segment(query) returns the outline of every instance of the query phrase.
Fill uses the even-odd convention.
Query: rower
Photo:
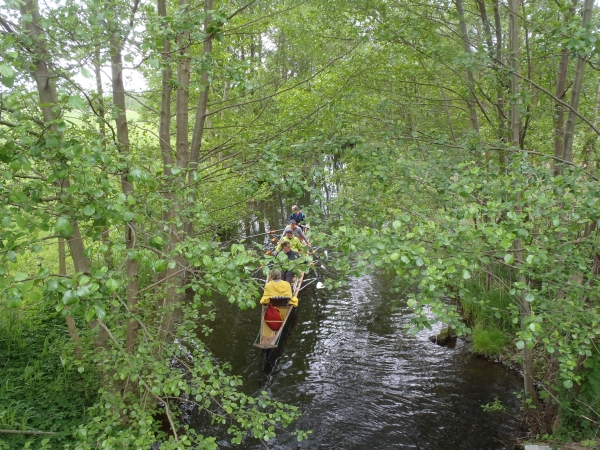
[[[272,269],[270,276],[270,281],[265,285],[263,297],[261,298],[260,303],[266,305],[270,302],[271,297],[280,297],[282,296],[291,298],[289,305],[298,306],[298,298],[293,295],[290,282],[282,280],[282,275],[281,271],[277,269]]]
[[[281,243],[282,251],[285,255],[285,256],[279,254],[282,252],[278,252],[274,255],[277,260],[286,265],[288,261],[292,261],[300,258],[300,254],[291,249],[291,243],[288,241],[284,241]],[[283,267],[287,269],[282,271],[281,275],[283,279],[291,284],[293,280],[294,274],[294,270],[287,270],[288,267]],[[297,240],[297,238],[293,238]]]
[[[291,229],[287,229],[284,237],[280,241],[276,249],[278,253],[282,248],[283,242],[289,242],[292,250],[298,253],[302,253],[303,249],[302,244],[298,238],[293,235],[293,231]]]
[[[291,230],[294,236],[300,239],[300,241],[306,243],[306,245],[310,246],[311,244],[310,243],[305,236],[300,228],[297,224],[295,220],[289,220],[289,225],[285,228],[284,233],[286,235],[288,230]]]
[[[297,205],[293,205],[292,208],[292,212],[290,215],[289,220],[295,220],[295,221],[304,232],[305,229],[305,225],[301,222],[304,222],[305,218],[305,216],[302,211]]]

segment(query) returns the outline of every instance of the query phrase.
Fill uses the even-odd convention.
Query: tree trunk
[[[564,140],[564,118],[565,106],[555,100],[554,129],[554,156],[558,158],[563,158]],[[555,97],[561,101],[565,100],[567,88],[567,78],[569,58],[569,51],[563,43],[557,74]],[[564,25],[568,24],[574,13],[574,9],[578,0],[572,0],[573,7],[566,12],[563,21]],[[554,176],[559,175],[562,171],[562,166],[559,161],[555,160],[554,165]]]
[[[510,68],[512,72],[510,85],[512,98],[511,113],[511,143],[513,147],[518,148],[520,137],[520,113],[519,108],[520,84],[520,80],[517,75],[520,69],[519,59],[520,55],[519,48],[519,31],[518,13],[520,0],[509,0],[509,6],[510,14],[509,25]]]
[[[190,153],[190,163],[189,180],[193,181],[193,172],[197,170],[201,145],[205,126],[210,86],[208,70],[203,70],[201,78],[201,85],[205,88],[200,94],[197,106]],[[203,48],[203,57],[206,63],[212,52],[212,44],[213,36],[208,33],[210,23],[212,19],[212,15],[208,12],[213,10],[213,0],[205,0],[204,6],[205,16],[204,26],[205,38]]]
[[[128,122],[126,117],[125,90],[123,80],[122,56],[121,51],[122,45],[117,39],[115,30],[110,40],[111,54],[111,67],[113,98],[113,103],[118,109],[118,114],[116,118],[116,127],[119,151],[125,159],[129,157],[130,151]],[[139,269],[138,261],[129,255],[135,249],[135,219],[126,224],[125,237],[127,256],[126,268],[127,272],[127,286],[126,291],[128,307],[132,314],[136,314],[139,291]],[[131,318],[127,324],[126,347],[128,352],[133,353],[135,348],[135,341],[138,329],[138,322]],[[123,193],[128,197],[134,195],[134,185],[128,180],[129,170],[128,168],[121,174],[121,184]]]
[[[163,174],[166,176],[172,176],[171,168],[174,160],[173,155],[173,150],[171,146],[170,130],[171,104],[172,91],[171,82],[172,73],[170,51],[171,53],[171,44],[169,40],[165,38],[163,44],[162,58],[163,64],[161,88],[161,103],[159,129],[159,133],[160,145],[163,163]],[[166,0],[158,0],[157,4],[158,14],[163,18],[167,16],[166,7]]]
[[[100,52],[97,48],[94,55],[94,68],[96,81],[96,85],[98,97],[98,115],[100,119],[99,124],[100,132],[103,137],[103,143],[105,148],[106,143],[105,138],[106,134],[105,113],[105,108],[103,88],[102,84],[101,75],[101,67]]]
[[[562,158],[569,163],[573,160],[573,145],[576,117],[575,113],[578,109],[581,92],[586,61],[584,58],[580,57],[577,60],[571,95],[570,107],[564,134],[564,148]],[[591,20],[594,3],[594,0],[584,0],[584,9],[582,15],[582,26],[584,29]]]
[[[504,74],[499,70],[502,65],[502,53],[503,45],[502,24],[500,12],[499,0],[493,0],[494,9],[494,21],[496,40],[496,48],[494,57],[495,61],[495,67],[497,82],[496,105],[498,116],[498,137],[501,142],[506,142],[508,139],[508,130],[506,112],[506,102],[505,97],[508,87]],[[503,168],[506,164],[506,151],[502,149],[499,153],[499,163]]]
[[[28,19],[23,21],[24,27],[33,42],[32,51],[35,64],[34,75],[40,100],[40,106],[46,123],[56,120],[59,116],[59,110],[54,108],[58,101],[57,91],[51,73],[48,69],[49,56],[47,52],[39,15],[37,0],[24,0],[19,7],[22,16],[29,15]],[[72,220],[73,232],[68,239],[69,248],[76,272],[89,274],[91,269],[91,262],[85,254],[85,246],[79,228],[78,222]],[[69,195],[61,196],[62,192],[70,187],[69,178],[57,181],[56,184],[59,189],[59,196],[62,202],[69,205]],[[62,139],[63,135],[57,130],[56,125],[50,125],[50,129]]]
[[[585,145],[582,157],[582,162],[587,171],[591,173],[595,172],[592,162],[595,159],[594,156],[597,138],[597,134],[593,133],[588,139]],[[594,112],[593,125],[596,126],[597,124],[598,115],[600,103],[600,77],[597,81],[595,101]]]
[[[479,125],[476,107],[477,103],[475,96],[475,85],[473,73],[471,69],[467,69],[467,84],[470,92],[467,102],[472,130],[479,134]],[[455,2],[458,14],[461,32],[461,36],[463,43],[463,48],[466,53],[470,55],[472,52],[467,29],[464,15],[463,0],[455,0]]]
[[[180,59],[177,72],[177,80],[178,82],[176,94],[176,163],[179,168],[183,169],[187,169],[190,155],[189,140],[189,85],[190,77],[189,38],[189,32],[186,31],[177,37]],[[189,0],[179,0],[180,9],[189,7]]]
[[[519,31],[518,13],[520,4],[520,0],[509,0],[510,19],[509,28],[510,66],[513,74],[511,77],[511,94],[512,98],[511,117],[511,143],[514,148],[518,148],[520,140],[520,113],[519,108],[520,78],[515,74],[519,73]],[[525,346],[523,350],[524,387],[526,398],[531,400],[533,406],[539,411],[539,405],[534,383],[533,360],[530,349]],[[523,289],[519,304],[520,308],[521,328],[524,328],[527,324],[527,319],[531,314],[531,305],[526,300],[527,289]],[[513,246],[517,267],[523,267],[523,251],[522,244],[520,239],[514,239]],[[524,285],[527,285],[526,277],[521,273],[517,280]]]
[[[81,347],[81,342],[77,328],[74,320],[71,315],[67,314],[65,318],[70,337],[74,344],[74,352],[77,359],[82,360],[83,357]],[[60,275],[67,275],[66,260],[66,255],[64,239],[60,236],[58,239],[58,250],[59,272]]]

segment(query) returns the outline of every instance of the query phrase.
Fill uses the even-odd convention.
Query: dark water
[[[468,344],[460,340],[453,349],[437,346],[427,339],[432,332],[426,331],[411,337],[403,327],[409,322],[411,312],[401,294],[391,294],[384,276],[365,276],[349,280],[349,285],[336,291],[308,290],[300,298],[298,322],[274,372],[268,376],[261,372],[261,351],[252,346],[260,325],[258,309],[243,312],[225,302],[218,305],[219,311],[209,346],[217,358],[232,363],[233,372],[245,380],[244,391],[250,394],[266,390],[276,399],[299,407],[304,415],[294,424],[296,428],[313,430],[308,440],[298,444],[295,437],[284,431],[266,446],[272,449],[388,449],[392,448],[423,449],[512,449],[518,433],[516,419],[507,414],[483,412],[481,406],[498,398],[513,416],[517,415],[519,405],[514,393],[522,387],[520,381],[496,365],[474,357],[468,352]],[[261,442],[248,440],[240,448],[266,448]],[[219,444],[226,448],[229,440],[223,439]]]

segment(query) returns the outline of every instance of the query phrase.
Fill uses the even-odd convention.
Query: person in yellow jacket
[[[280,241],[277,247],[276,246],[276,251],[281,251],[283,242],[290,242],[291,248],[294,251],[301,254],[303,250],[303,246],[299,238],[294,236],[292,230],[286,230],[286,234]]]
[[[271,297],[280,296],[285,296],[291,298],[289,304],[298,307],[298,298],[293,295],[290,283],[281,279],[281,271],[277,269],[271,270],[270,280],[265,287],[263,296],[260,301],[260,303],[265,305],[269,303]]]

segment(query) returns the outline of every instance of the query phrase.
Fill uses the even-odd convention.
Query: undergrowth
[[[0,427],[5,430],[40,431],[56,433],[36,436],[17,434],[0,434],[0,449],[33,448],[62,448],[72,442],[72,436],[77,426],[85,421],[86,408],[93,404],[98,392],[97,378],[90,370],[80,374],[72,364],[72,347],[64,318],[49,307],[38,309],[0,309],[0,359],[2,367],[0,374]]]

